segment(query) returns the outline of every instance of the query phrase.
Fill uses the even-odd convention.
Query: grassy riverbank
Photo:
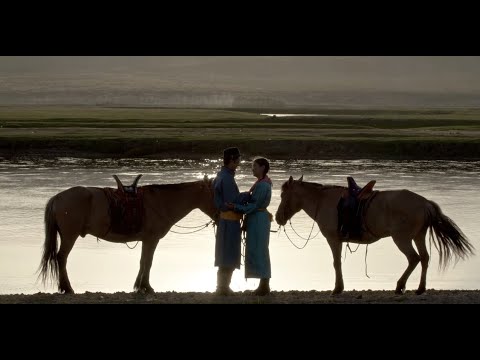
[[[0,156],[8,158],[17,156],[132,157],[168,158],[172,157],[195,158],[218,156],[224,147],[235,145],[247,156],[264,155],[276,159],[313,159],[332,158],[345,159],[368,158],[391,159],[480,159],[480,109],[419,110],[284,109],[280,112],[315,114],[322,116],[275,117],[260,115],[260,113],[277,113],[276,109],[238,109],[234,110],[210,109],[122,108],[70,106],[0,106]]]
[[[273,291],[270,295],[263,297],[250,295],[246,292],[239,292],[232,296],[219,296],[209,292],[170,292],[156,293],[152,295],[145,295],[121,292],[113,293],[95,293],[87,292],[83,294],[66,295],[58,294],[40,293],[29,295],[18,294],[10,295],[0,295],[0,304],[140,304],[480,304],[480,290],[436,290],[432,289],[419,296],[415,295],[414,291],[408,291],[403,295],[395,295],[393,291],[366,290],[362,291],[346,291],[340,295],[332,297],[329,291]]]

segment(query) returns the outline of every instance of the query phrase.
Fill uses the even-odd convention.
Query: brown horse
[[[66,269],[68,256],[79,236],[92,235],[110,242],[123,243],[134,241],[142,241],[142,248],[139,272],[134,285],[135,291],[150,293],[155,292],[148,282],[155,249],[160,239],[166,235],[174,224],[183,218],[194,209],[198,208],[212,219],[216,221],[217,211],[214,205],[212,183],[213,179],[209,180],[206,175],[204,180],[184,183],[159,185],[150,185],[139,187],[143,197],[143,217],[141,226],[133,236],[113,232],[108,199],[106,191],[111,188],[85,187],[73,187],[57,194],[48,201],[45,211],[45,238],[43,254],[39,270],[44,283],[50,275],[53,280],[57,282],[59,291],[66,293],[73,293]],[[60,235],[60,248],[57,252],[57,231]],[[132,188],[137,188],[135,183]]]
[[[463,258],[473,254],[473,247],[459,228],[450,218],[443,214],[439,206],[435,203],[413,192],[405,190],[379,191],[371,201],[364,218],[366,230],[360,239],[344,239],[337,229],[338,220],[337,205],[342,194],[347,188],[339,186],[328,186],[303,181],[303,175],[297,182],[290,176],[289,180],[282,185],[281,202],[276,213],[276,220],[279,225],[284,225],[296,213],[303,209],[318,225],[321,232],[326,239],[332,251],[336,278],[333,294],[342,293],[344,286],[341,265],[342,242],[352,242],[360,244],[370,244],[382,238],[391,236],[399,249],[407,257],[408,266],[397,282],[396,293],[400,294],[404,293],[408,278],[420,261],[422,269],[420,283],[416,293],[420,294],[426,291],[426,277],[429,260],[425,237],[428,229],[430,230],[430,241],[433,241],[440,255],[440,266],[446,267],[454,254],[456,258]],[[419,254],[415,250],[412,243],[413,238]]]

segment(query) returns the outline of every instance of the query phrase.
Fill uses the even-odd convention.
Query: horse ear
[[[204,176],[204,180],[203,178],[204,182],[208,182],[209,178],[208,180],[208,176],[206,173]]]
[[[292,184],[294,180],[292,176],[290,176],[288,182],[290,186]]]
[[[303,173],[301,177],[300,177],[298,181],[301,182],[303,181]]]

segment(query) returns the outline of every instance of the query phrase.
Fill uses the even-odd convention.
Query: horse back
[[[92,199],[92,192],[91,188],[80,186],[76,186],[62,191],[54,196],[55,202],[55,207],[56,211],[68,211],[72,212],[76,209],[79,211],[85,212],[90,206],[90,203]]]
[[[370,204],[366,217],[368,227],[375,233],[383,237],[389,235],[394,231],[401,229],[410,229],[414,232],[418,231],[424,225],[427,207],[429,206],[427,199],[409,190],[388,190],[384,191],[380,191]]]
[[[408,212],[412,213],[420,210],[423,212],[428,201],[427,199],[420,195],[409,190],[403,189],[401,190],[391,190],[383,191],[379,192],[378,196],[379,200],[383,203],[384,210],[396,212]]]

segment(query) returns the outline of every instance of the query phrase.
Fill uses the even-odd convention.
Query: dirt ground
[[[435,290],[431,289],[418,297],[413,291],[408,291],[403,295],[395,295],[393,291],[347,291],[340,295],[331,297],[329,291],[273,291],[270,295],[262,297],[252,295],[246,292],[239,292],[232,296],[217,296],[213,293],[187,292],[183,293],[173,292],[156,293],[152,295],[120,292],[114,293],[93,293],[89,292],[71,295],[40,293],[28,295],[20,294],[0,295],[0,304],[124,304],[251,304],[480,304],[480,290]]]

